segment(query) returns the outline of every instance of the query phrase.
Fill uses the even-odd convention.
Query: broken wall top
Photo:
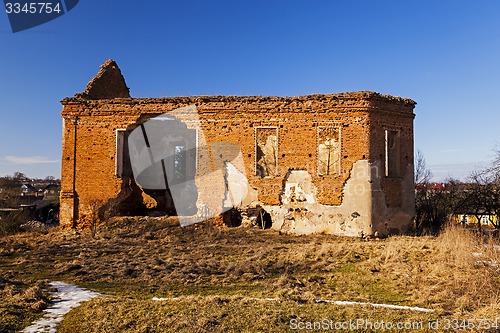
[[[129,96],[121,97],[115,97],[116,101],[110,101],[110,103],[138,104],[159,103],[157,104],[174,102],[185,103],[194,103],[227,102],[247,102],[251,103],[258,102],[291,102],[295,101],[300,102],[312,101],[329,102],[355,100],[379,101],[410,105],[413,106],[417,104],[414,100],[397,96],[387,95],[369,91],[362,91],[358,92],[347,92],[335,94],[316,94],[297,96],[286,96],[282,97],[278,96],[210,96],[206,95],[200,96],[181,96],[153,98],[132,98]],[[85,93],[80,93],[72,97],[65,98],[60,102],[64,105],[74,103],[85,103],[87,99],[97,100],[100,98],[86,98],[81,94]]]
[[[229,110],[233,109],[254,111],[258,109],[266,110],[275,109],[293,109],[297,111],[313,112],[327,105],[328,107],[392,109],[395,107],[403,112],[412,113],[416,102],[411,99],[382,94],[370,91],[348,92],[333,94],[314,94],[302,96],[285,97],[269,96],[194,96],[150,98],[131,98],[128,88],[118,66],[115,61],[109,60],[100,66],[100,71],[88,84],[84,92],[77,94],[73,97],[66,98],[60,102],[64,105],[83,105],[87,107],[101,108],[106,104],[121,104],[133,106],[148,104],[190,105],[205,106],[209,108]]]
[[[115,61],[110,59],[100,66],[100,70],[95,77],[93,77],[87,86],[84,92],[78,93],[74,96],[75,99],[92,100],[110,99],[119,98],[130,98],[129,88],[127,86],[124,78],[121,73],[121,71]]]
[[[319,95],[313,95],[293,97],[241,96],[204,96],[157,98],[120,98],[105,100],[92,100],[77,98],[68,98],[62,101],[63,107],[62,116],[67,117],[111,115],[131,115],[135,116],[158,115],[184,106],[195,105],[199,113],[217,114],[222,113],[235,115],[249,113],[255,114],[270,113],[280,114],[289,113],[316,114],[336,112],[367,112],[384,113],[388,112],[396,116],[414,117],[413,109],[416,103],[410,100],[397,97],[387,97],[373,92],[358,92],[354,93]]]

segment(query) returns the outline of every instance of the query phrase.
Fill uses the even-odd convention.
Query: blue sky
[[[280,95],[285,96],[367,90],[411,98],[417,101],[415,125],[415,147],[423,152],[436,180],[449,176],[464,177],[473,167],[484,165],[491,159],[494,146],[500,142],[500,19],[500,2],[496,1],[273,1],[127,1],[81,0],[74,9],[56,20],[23,32],[12,34],[5,10],[0,13],[0,176],[20,171],[31,177],[60,176],[61,135],[60,100],[83,90],[103,62],[110,58],[117,61],[134,97],[151,97],[189,95]]]

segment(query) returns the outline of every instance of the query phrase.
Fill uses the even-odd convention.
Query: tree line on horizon
[[[27,183],[46,182],[58,182],[61,181],[53,176],[48,176],[44,178],[31,178],[27,177],[24,173],[15,171],[13,175],[8,175],[0,177],[0,189],[10,189],[17,188]]]
[[[487,216],[489,222],[496,230],[500,230],[500,144],[494,149],[495,157],[491,165],[483,169],[472,171],[465,181],[461,181],[451,178],[447,179],[439,186],[432,182],[432,173],[426,166],[425,159],[421,151],[417,151],[415,158],[415,201],[416,213],[414,227],[416,234],[422,234],[429,233],[434,234],[438,233],[446,223],[451,222],[452,215],[465,214],[474,216],[477,222],[477,231],[482,232],[481,220]]]

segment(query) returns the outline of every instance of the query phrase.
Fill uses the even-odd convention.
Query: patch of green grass
[[[362,306],[340,306],[329,304],[308,303],[289,301],[275,302],[259,301],[238,297],[182,297],[177,300],[164,301],[160,302],[119,298],[95,299],[70,312],[65,318],[58,329],[59,333],[74,332],[228,332],[288,332],[307,327],[306,325],[316,325],[317,329],[299,330],[318,332],[330,328],[335,331],[335,323],[351,322],[356,326],[348,331],[375,332],[380,330],[369,328],[374,322],[409,323],[420,323],[422,329],[411,330],[415,332],[426,332],[429,321],[434,320],[437,315],[399,310],[392,310]],[[394,332],[402,330],[390,329],[385,331]]]
[[[408,300],[406,296],[397,290],[395,289],[394,285],[385,279],[381,279],[380,281],[369,283],[363,288],[363,295],[370,299],[371,301],[380,303],[397,304],[402,303],[407,304]]]
[[[353,262],[348,262],[335,269],[336,270],[332,273],[337,274],[343,274],[341,275],[347,274],[349,275],[360,274],[360,272],[359,268],[357,264]]]
[[[258,285],[242,282],[227,285],[221,284],[214,285],[206,284],[199,285],[195,284],[186,284],[168,283],[155,285],[151,285],[138,282],[131,283],[126,281],[102,282],[96,282],[84,282],[78,283],[79,286],[96,291],[105,295],[123,297],[128,297],[136,299],[150,299],[153,297],[167,297],[190,296],[215,296],[219,295],[234,296],[250,296],[254,297],[261,296],[265,285]]]
[[[391,304],[404,303],[408,301],[405,291],[400,288],[397,284],[397,280],[389,279],[377,272],[368,271],[365,267],[355,262],[347,262],[336,269],[327,281],[327,285],[333,293],[344,300],[355,300],[387,303]]]

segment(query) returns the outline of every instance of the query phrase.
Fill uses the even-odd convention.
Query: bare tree
[[[415,231],[417,234],[432,233],[437,233],[448,219],[452,211],[453,204],[455,193],[456,181],[451,180],[447,181],[444,187],[437,187],[430,183],[432,176],[431,171],[427,168],[425,159],[421,151],[418,150],[415,157],[415,185],[416,183],[415,204],[416,213],[415,220]]]
[[[94,199],[89,202],[89,210],[90,214],[88,218],[87,226],[89,227],[92,238],[95,238],[99,224],[101,223],[101,218],[99,215],[99,211],[103,205],[102,201],[98,199]]]
[[[469,177],[469,181],[466,187],[463,191],[463,199],[456,210],[467,211],[476,218],[478,231],[481,232],[482,228],[482,221],[486,216],[494,227],[498,229],[498,223],[494,222],[492,216],[499,211],[499,195],[498,185],[493,174],[488,170],[473,171]]]
[[[22,182],[26,182],[31,180],[23,173],[21,172],[15,172],[13,178]]]
[[[491,190],[491,198],[488,209],[493,213],[490,217],[490,222],[494,225],[496,229],[500,229],[500,143],[496,145],[494,150],[495,154],[495,158],[492,165],[491,170],[492,183]],[[493,215],[497,216],[495,221]]]
[[[495,158],[493,162],[491,167],[491,171],[496,179],[496,181],[499,181],[500,179],[500,144],[497,144],[495,148],[494,147]]]
[[[481,231],[482,227],[481,223],[482,217],[488,213],[485,210],[484,200],[486,196],[486,191],[487,181],[484,177],[484,173],[475,171],[470,175],[470,187],[468,191],[467,200],[467,206],[469,210],[476,218],[478,231]]]
[[[487,169],[475,171],[469,176],[467,183],[462,183],[456,180],[449,179],[444,182],[444,187],[429,183],[432,173],[428,170],[422,153],[418,150],[415,157],[416,209],[415,229],[417,233],[428,232],[437,232],[444,223],[448,221],[450,214],[466,214],[476,217],[478,232],[482,231],[482,223],[487,220],[495,228],[500,229],[500,175],[500,145],[495,150],[496,158],[493,164]]]
[[[496,229],[500,229],[500,184],[497,179],[496,182],[492,184],[489,199],[486,203],[486,208],[490,213],[489,217],[489,221]],[[495,217],[493,217],[496,216],[496,220]]]
[[[420,184],[428,184],[432,177],[433,176],[431,171],[427,168],[425,159],[423,153],[419,150],[417,150],[415,157],[415,174],[414,176],[415,180],[415,184],[419,185]]]
[[[14,189],[19,190],[19,188],[22,184],[22,181],[21,181],[17,178],[10,176],[6,176],[4,177],[0,177],[0,188],[5,190],[6,189]]]

